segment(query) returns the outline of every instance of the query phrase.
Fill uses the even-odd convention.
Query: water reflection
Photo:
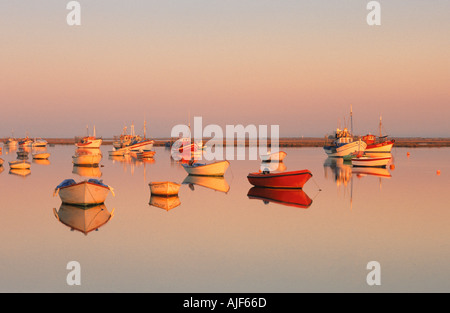
[[[196,185],[217,191],[223,192],[227,194],[230,189],[229,185],[224,177],[202,176],[197,176],[187,175],[182,184],[187,184],[191,190],[195,190],[194,184],[195,185]]]
[[[15,175],[23,177],[26,177],[30,175],[31,174],[31,170],[29,169],[10,169],[9,174]]]
[[[149,203],[149,205],[166,210],[167,211],[179,206],[181,203],[179,196],[168,196],[170,197],[161,196],[151,195]]]
[[[35,159],[33,158],[32,162],[39,165],[46,165],[46,166],[51,164],[50,160],[46,159]]]
[[[328,178],[329,172],[331,172],[332,177],[338,186],[342,184],[346,186],[351,180],[352,174],[352,169],[351,162],[344,161],[344,158],[332,158],[328,157],[325,161],[323,165],[324,169],[325,178]]]
[[[262,200],[265,204],[274,203],[278,204],[306,209],[310,207],[312,203],[312,199],[301,189],[283,189],[273,188],[257,187],[253,187],[249,190],[247,195],[249,199],[255,199]]]
[[[101,227],[111,220],[114,216],[114,208],[111,213],[106,208],[105,204],[94,206],[84,207],[62,203],[58,211],[56,209],[52,209],[57,220],[63,224],[69,227],[71,231],[75,230],[83,233],[86,235],[90,232],[95,230],[96,231]]]
[[[73,165],[73,169],[72,173],[75,174],[76,174],[82,177],[101,177],[102,175],[102,173],[100,167],[88,167]]]

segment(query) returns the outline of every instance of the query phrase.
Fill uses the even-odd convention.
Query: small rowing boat
[[[279,188],[295,188],[299,189],[303,188],[304,184],[312,177],[312,173],[308,170],[301,170],[297,171],[294,171],[278,173],[263,172],[253,173],[248,174],[247,178],[249,182],[253,185],[258,187]]]
[[[33,159],[43,160],[44,159],[48,159],[50,157],[50,153],[37,153],[33,154]]]
[[[114,197],[113,188],[109,186],[104,184],[101,180],[93,179],[86,180],[81,182],[77,183],[72,179],[66,179],[55,188],[54,196],[58,193],[63,203],[70,204],[85,206],[101,204],[105,202],[107,196],[110,191],[112,192]]]
[[[351,160],[352,165],[356,167],[385,167],[389,163],[392,158],[390,155],[386,157],[376,157],[364,156],[353,158]]]
[[[173,182],[165,181],[167,182],[153,182],[149,183],[150,188],[151,192],[152,195],[167,196],[174,196],[178,194],[181,185],[177,183]]]
[[[189,164],[182,164],[183,168],[186,170],[189,175],[210,176],[224,176],[224,175],[230,164],[229,161],[225,160],[226,161],[220,161],[208,164],[201,164],[197,163]]]

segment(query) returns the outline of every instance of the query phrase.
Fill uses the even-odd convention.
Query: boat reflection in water
[[[29,168],[27,169],[13,169],[11,168],[9,172],[9,174],[15,175],[23,177],[26,177],[30,175],[31,174],[31,170]]]
[[[291,189],[273,188],[257,187],[253,187],[249,190],[247,195],[249,199],[257,199],[262,200],[265,204],[269,204],[270,202],[283,205],[288,206],[306,209],[310,207],[312,203],[312,199],[301,189]]]
[[[102,176],[102,173],[100,167],[88,167],[73,165],[73,169],[72,173],[75,174],[76,174],[82,177],[95,177],[97,178]]]
[[[51,164],[50,160],[46,159],[34,159],[34,157],[32,161],[34,164],[43,165],[49,165]]]
[[[230,187],[226,180],[223,176],[196,176],[188,175],[181,184],[187,184],[191,190],[195,190],[194,184],[195,185],[221,192],[226,193],[230,190]]]
[[[356,177],[361,178],[367,176],[373,176],[381,178],[391,178],[392,176],[391,174],[387,168],[369,167],[356,167],[352,168],[352,173],[356,175]]]
[[[179,206],[181,203],[179,196],[160,196],[154,195],[152,194],[150,198],[149,205],[152,206],[163,209],[167,211]]]
[[[325,178],[328,178],[328,173],[330,169],[333,176],[332,177],[338,186],[342,184],[346,186],[351,180],[352,176],[352,167],[351,162],[342,160],[344,158],[335,158],[329,157],[325,160],[324,165]]]
[[[67,204],[62,203],[58,211],[56,209],[52,209],[57,220],[63,224],[69,227],[71,231],[75,230],[85,234],[86,235],[90,232],[95,230],[96,231],[102,226],[111,220],[114,216],[114,209],[110,213],[104,204],[93,206],[87,206],[85,207]]]

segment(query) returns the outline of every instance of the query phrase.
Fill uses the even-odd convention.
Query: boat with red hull
[[[260,173],[250,173],[247,177],[249,182],[253,185],[258,187],[279,188],[294,188],[299,189],[303,188],[304,184],[312,177],[312,173],[308,170],[300,170],[298,171],[294,171],[278,173],[258,172]]]
[[[257,199],[262,200],[266,205],[270,202],[287,206],[296,207],[306,209],[310,207],[312,203],[312,199],[301,189],[295,189],[273,188],[257,187],[253,187],[249,190],[247,195],[249,199]]]

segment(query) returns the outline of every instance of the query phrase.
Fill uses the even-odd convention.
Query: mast
[[[379,137],[382,137],[382,117],[380,114],[379,129]]]
[[[353,116],[352,111],[352,104],[351,106],[350,114],[351,124],[351,130],[350,130],[352,137],[353,135],[353,121],[352,114]]]
[[[144,120],[144,139],[146,139],[146,120]]]

